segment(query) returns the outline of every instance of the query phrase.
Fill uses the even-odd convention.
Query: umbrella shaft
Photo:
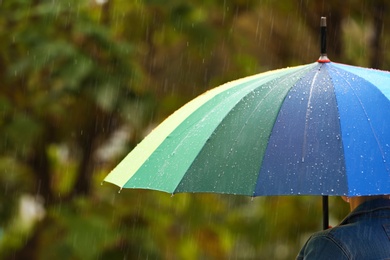
[[[323,214],[323,230],[325,230],[329,228],[329,215],[328,200],[328,196],[323,196],[322,198]]]
[[[321,31],[321,55],[326,55],[327,50],[326,49],[326,35],[327,33],[326,28],[327,30],[326,23],[326,19],[325,17],[321,17],[321,27],[320,25]]]

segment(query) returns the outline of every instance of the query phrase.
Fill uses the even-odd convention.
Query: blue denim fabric
[[[310,237],[299,253],[296,259],[314,259],[318,260],[325,259],[362,259],[366,260],[373,259],[390,259],[390,200],[386,199],[377,199],[362,203],[353,211],[336,227],[316,233]]]

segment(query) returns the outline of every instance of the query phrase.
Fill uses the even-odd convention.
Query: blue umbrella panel
[[[390,154],[390,73],[381,71],[366,69],[334,63],[319,63],[316,68],[309,72],[290,89],[281,107],[273,128],[260,172],[254,195],[293,194],[341,195],[353,196],[386,194],[390,193],[390,170],[389,166]]]

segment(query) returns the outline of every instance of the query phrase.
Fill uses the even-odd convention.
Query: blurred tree
[[[342,5],[337,1],[310,1],[199,0],[183,1],[175,0],[103,1],[77,0],[57,1],[16,0],[2,2],[0,12],[0,97],[0,185],[4,195],[0,197],[0,258],[19,259],[138,259],[152,258],[171,259],[219,259],[223,258],[292,259],[308,234],[320,228],[320,198],[307,197],[279,198],[248,198],[224,195],[189,194],[169,195],[151,191],[127,190],[117,194],[117,188],[100,184],[105,175],[155,125],[187,101],[208,89],[224,82],[263,71],[315,61],[319,57],[318,26],[320,16],[328,16],[329,55],[332,60],[366,66],[389,67],[390,58],[384,51],[387,46],[388,18],[382,14],[389,8],[385,2],[347,1]],[[333,222],[337,223],[348,209],[338,199],[331,199]]]
[[[110,137],[126,123],[137,135],[149,118],[147,111],[153,107],[151,100],[142,89],[135,89],[132,84],[133,79],[142,75],[135,73],[136,67],[132,58],[132,46],[118,38],[95,18],[100,7],[87,1],[48,2],[30,1],[14,1],[2,4],[0,23],[8,30],[1,33],[2,42],[1,61],[2,91],[0,95],[2,116],[1,134],[3,138],[0,161],[3,172],[1,181],[4,190],[12,196],[4,199],[4,205],[9,205],[1,211],[4,215],[2,225],[7,226],[11,216],[17,214],[17,203],[22,193],[29,193],[43,199],[46,210],[50,213],[51,208],[81,196],[90,196],[93,183],[93,176],[103,161],[96,153]],[[27,255],[36,256],[36,246],[27,246],[20,252],[21,256]],[[38,229],[29,239],[27,245],[34,243],[41,231]],[[11,226],[5,233],[4,243],[7,244],[7,232],[12,232]]]

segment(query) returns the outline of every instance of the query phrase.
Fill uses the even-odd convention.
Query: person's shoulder
[[[305,245],[302,249],[297,259],[329,259],[333,258],[338,259],[351,259],[350,251],[345,246],[342,241],[334,234],[338,234],[339,227],[336,228],[333,228],[315,233],[309,238]]]
[[[337,240],[337,238],[339,235],[344,233],[350,230],[354,229],[354,225],[343,225],[341,226],[336,226],[325,230],[319,231],[311,235],[310,239],[322,238],[325,239],[325,238],[333,240]]]
[[[315,244],[322,243],[328,243],[333,244],[337,246],[341,246],[342,242],[339,237],[340,237],[340,234],[344,233],[345,227],[341,226],[337,226],[337,227],[332,228],[314,233],[309,239],[308,243],[317,243]]]

